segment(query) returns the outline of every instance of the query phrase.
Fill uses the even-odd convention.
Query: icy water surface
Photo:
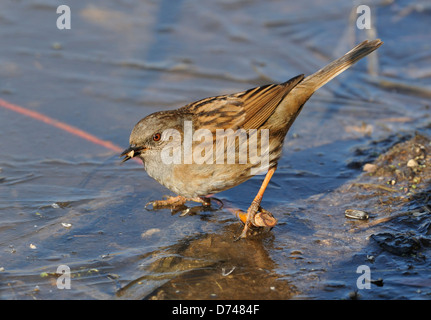
[[[431,7],[427,1],[376,1],[370,2],[372,29],[358,30],[356,7],[351,1],[173,1],[141,1],[123,0],[70,2],[71,30],[56,29],[58,1],[41,0],[0,2],[0,299],[423,299],[431,298],[430,138],[431,67]],[[371,59],[363,60],[314,94],[289,132],[281,161],[264,197],[262,207],[271,211],[280,223],[270,232],[248,240],[233,242],[243,227],[225,207],[199,210],[193,215],[172,214],[169,210],[150,211],[143,208],[147,202],[171,193],[146,175],[140,163],[129,161],[121,165],[117,149],[127,148],[130,131],[138,120],[155,111],[176,108],[205,97],[241,91],[258,85],[284,81],[301,73],[311,74],[363,40],[381,38],[385,43]],[[258,175],[240,186],[217,195],[225,204],[246,210],[264,178]],[[107,147],[4,106],[12,104],[46,115],[113,144]],[[67,266],[71,272],[71,289],[58,290],[58,266]],[[345,209],[366,211],[368,220],[345,218]],[[363,272],[368,269],[371,283],[362,281]],[[362,171],[366,163],[373,163],[371,173]]]

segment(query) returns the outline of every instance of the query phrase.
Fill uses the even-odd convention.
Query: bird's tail
[[[287,96],[283,100],[280,104],[280,115],[287,124],[288,129],[300,112],[306,101],[311,97],[314,92],[325,84],[350,67],[355,63],[375,50],[383,44],[382,40],[377,39],[370,41],[364,41],[352,49],[343,56],[329,64],[315,73],[307,77],[295,86]]]
[[[355,47],[345,54],[345,55],[329,64],[315,73],[307,77],[302,81],[301,85],[306,86],[315,91],[331,80],[344,71],[350,67],[355,63],[375,50],[383,44],[382,40],[377,39],[370,41],[366,40]]]

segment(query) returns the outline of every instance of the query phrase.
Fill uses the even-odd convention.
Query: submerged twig
[[[375,184],[369,183],[354,183],[350,186],[356,186],[365,188],[369,188],[380,189],[390,192],[398,192],[398,191],[386,186],[382,185]]]

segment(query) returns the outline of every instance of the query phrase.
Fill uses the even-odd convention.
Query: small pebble
[[[345,216],[349,218],[355,219],[364,220],[368,219],[369,217],[367,213],[363,211],[354,209],[348,209],[346,210],[345,211]]]
[[[414,167],[418,166],[418,164],[416,160],[412,159],[410,159],[407,163],[407,167]]]
[[[161,231],[159,228],[153,228],[149,229],[141,234],[141,238],[144,238],[149,237]]]
[[[363,171],[371,173],[375,172],[377,170],[377,166],[374,164],[368,163],[364,165],[363,170]]]

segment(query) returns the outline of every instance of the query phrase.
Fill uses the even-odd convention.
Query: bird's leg
[[[211,202],[210,198],[200,197],[188,198],[181,196],[171,197],[173,196],[168,196],[166,200],[161,200],[148,202],[145,206],[145,209],[146,207],[151,205],[154,209],[165,207],[177,208],[183,205],[188,201],[192,201],[200,203],[204,206],[210,206]]]
[[[261,201],[262,201],[263,195],[268,185],[270,180],[276,169],[276,167],[271,167],[268,171],[262,184],[259,190],[251,205],[248,209],[245,223],[244,228],[241,234],[238,239],[244,238],[247,236],[247,232],[253,222],[256,222],[256,214],[259,210]],[[262,217],[268,216],[268,212],[266,210],[260,212]],[[276,221],[273,217],[274,223],[275,226]]]

